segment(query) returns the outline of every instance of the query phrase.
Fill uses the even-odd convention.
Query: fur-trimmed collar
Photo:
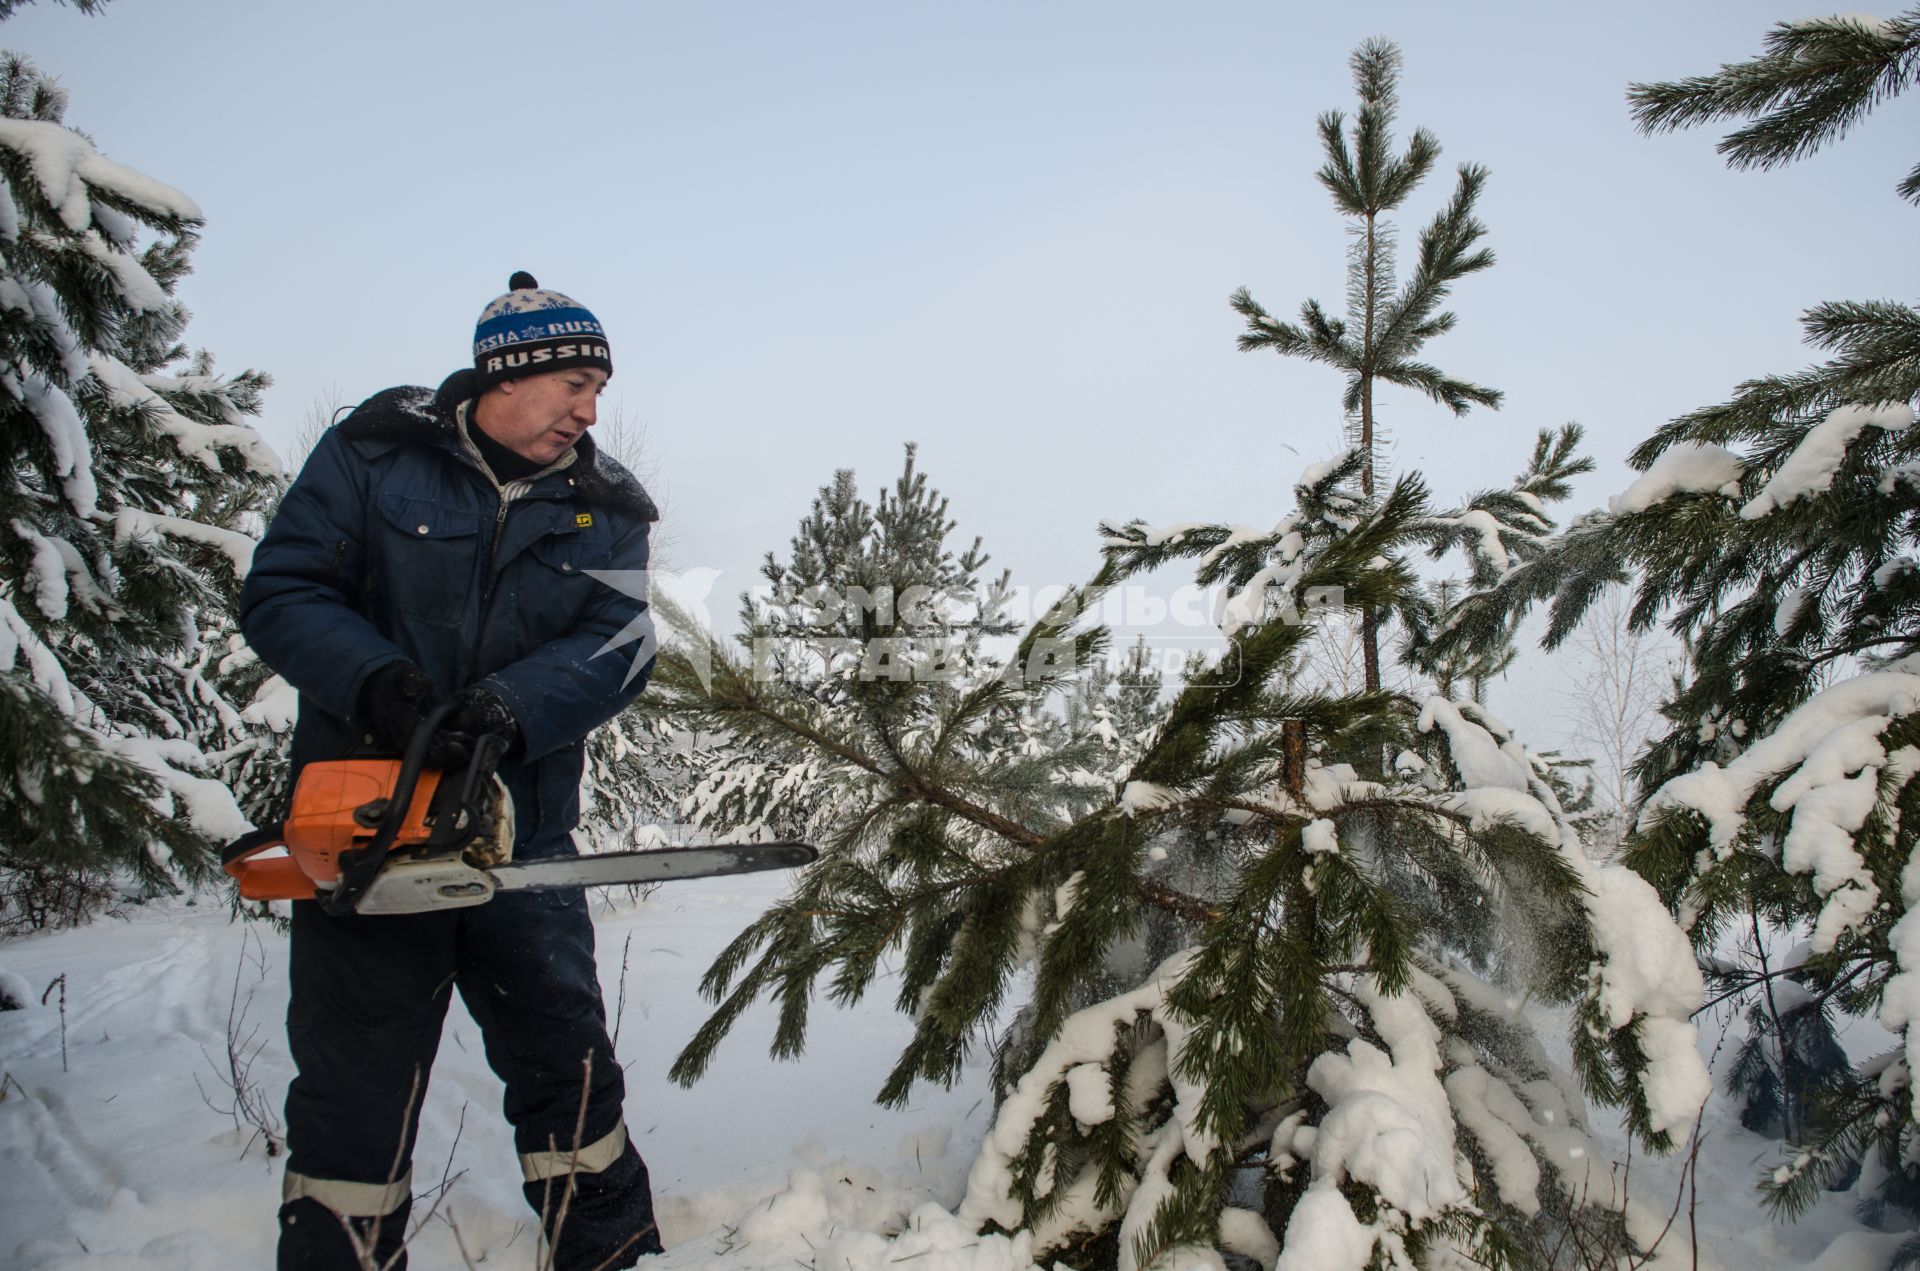
[[[367,399],[336,426],[347,439],[461,445],[456,418],[458,404],[473,399],[475,372],[465,368],[448,377],[437,391],[418,386],[403,386],[384,390]],[[650,522],[659,520],[658,508],[637,479],[612,457],[599,455],[590,435],[583,435],[574,447],[578,459],[568,470],[575,494],[589,503],[616,509]]]

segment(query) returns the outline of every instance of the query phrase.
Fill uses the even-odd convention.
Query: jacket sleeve
[[[264,662],[320,708],[343,719],[354,717],[361,684],[374,669],[406,656],[360,612],[358,592],[366,561],[365,524],[366,494],[357,464],[336,429],[325,433],[285,495],[256,552],[239,600],[242,636]]]
[[[493,673],[481,682],[507,702],[521,731],[523,758],[530,761],[575,743],[631,704],[645,687],[654,666],[655,630],[640,581],[650,558],[648,521],[635,519],[615,544],[607,570],[628,582],[624,588],[600,579],[592,608],[572,632],[542,644],[525,657]]]

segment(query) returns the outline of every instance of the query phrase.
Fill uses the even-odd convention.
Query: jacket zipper
[[[486,619],[496,582],[495,574],[499,547],[511,503],[531,490],[537,480],[572,465],[574,452],[570,451],[563,458],[533,474],[502,485],[467,432],[471,425],[469,407],[463,403],[456,415],[457,432],[464,452],[492,487],[496,495],[497,505],[494,526],[485,563],[480,599],[481,605],[479,631],[485,631]]]
[[[489,474],[489,479],[493,481],[497,500],[497,510],[485,566],[481,596],[483,619],[494,589],[499,544],[504,532],[504,526],[512,500],[522,493],[525,489],[514,490],[514,486],[524,486],[525,482],[513,482],[503,487]]]

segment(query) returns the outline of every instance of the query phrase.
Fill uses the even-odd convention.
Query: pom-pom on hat
[[[530,273],[516,270],[509,282],[509,291],[486,306],[476,325],[473,350],[481,391],[507,380],[580,366],[596,367],[611,376],[612,368],[606,334],[595,316],[577,301],[557,291],[542,289]]]

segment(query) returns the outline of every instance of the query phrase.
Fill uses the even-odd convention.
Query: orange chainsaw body
[[[331,887],[339,882],[341,853],[365,847],[375,834],[403,766],[400,759],[353,759],[309,763],[303,770],[279,836],[262,841],[245,854],[225,862],[224,868],[238,883],[241,896],[249,900],[313,899],[318,887]],[[443,774],[429,769],[420,773],[408,811],[392,847],[396,851],[425,844],[431,832],[426,815]],[[284,845],[286,855],[259,855]]]

